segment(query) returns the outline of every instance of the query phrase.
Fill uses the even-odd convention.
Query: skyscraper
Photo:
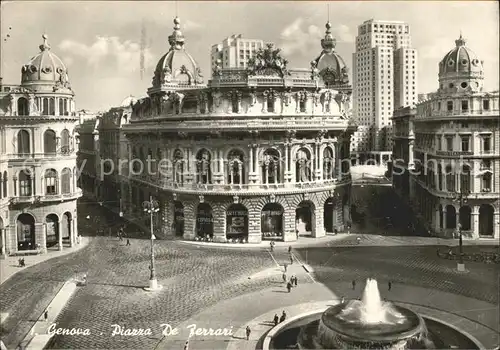
[[[356,51],[353,55],[353,84],[354,116],[359,125],[371,127],[362,129],[371,131],[365,136],[367,143],[373,148],[368,151],[390,151],[392,146],[385,136],[390,133],[391,119],[394,109],[415,104],[417,100],[417,51],[411,47],[410,28],[408,24],[400,21],[384,21],[371,19],[358,26],[358,35],[356,39]]]
[[[211,53],[211,69],[213,70],[216,66],[217,60],[220,60],[220,68],[247,68],[247,63],[249,58],[253,57],[256,51],[264,47],[264,43],[262,40],[242,38],[241,34],[237,35],[233,35],[223,40],[221,44],[216,44],[212,46]]]

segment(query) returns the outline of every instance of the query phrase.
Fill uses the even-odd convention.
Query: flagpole
[[[150,291],[156,291],[162,289],[162,286],[158,284],[155,271],[155,266],[154,243],[155,238],[154,233],[154,214],[159,211],[159,205],[158,201],[154,200],[152,196],[150,196],[150,200],[143,202],[144,211],[150,213],[150,234],[151,232],[150,241],[150,256],[151,260],[150,265],[150,274],[149,287],[145,288],[145,290]]]

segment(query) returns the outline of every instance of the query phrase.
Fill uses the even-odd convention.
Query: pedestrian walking
[[[48,318],[48,310],[45,310],[44,315],[44,321],[47,322]]]
[[[297,276],[294,276],[294,284],[296,288],[298,284]]]
[[[270,251],[273,252],[274,248],[274,244],[273,243],[275,242],[271,241],[270,244]]]
[[[288,282],[286,287],[288,291],[288,293],[290,293],[292,288],[292,284],[289,282]]]
[[[248,342],[249,338],[250,334],[251,334],[251,330],[249,326],[247,326],[246,329],[246,339]]]
[[[286,320],[286,316],[287,316],[285,311],[283,311],[279,321],[281,323],[285,321]]]
[[[189,346],[189,341],[190,340],[186,341],[184,346],[184,350],[188,350]]]
[[[283,282],[287,283],[286,282],[287,280],[287,276],[286,273],[283,273],[282,276]]]
[[[290,254],[290,264],[293,264],[293,256],[294,255]]]
[[[289,246],[288,251],[289,254],[291,254],[292,250],[292,246]]]
[[[352,280],[352,289],[355,290],[356,285],[356,281],[354,280]]]
[[[274,319],[274,325],[277,326],[279,322],[279,318],[277,314],[275,314]]]
[[[391,291],[392,286],[392,282],[390,280],[388,283],[388,291]]]
[[[288,265],[286,262],[284,265],[284,271],[287,272],[287,269]]]
[[[130,246],[131,244],[129,239],[127,239],[126,244],[126,246]]]

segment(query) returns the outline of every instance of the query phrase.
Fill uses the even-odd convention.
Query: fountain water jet
[[[356,323],[360,322],[363,324],[399,324],[404,323],[404,316],[399,312],[389,303],[382,301],[379,291],[377,281],[374,279],[368,279],[365,287],[361,301],[357,300],[348,301],[348,303],[339,315],[340,318],[349,323]]]
[[[351,349],[355,348],[362,349],[379,348],[390,349],[405,349],[414,341],[422,341],[428,332],[422,317],[409,310],[381,300],[376,279],[368,279],[361,300],[353,300],[330,307],[322,314],[314,334],[310,334],[310,329],[303,329],[299,334],[297,343],[300,349],[328,349]]]

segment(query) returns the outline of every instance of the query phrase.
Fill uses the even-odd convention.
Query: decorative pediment
[[[283,77],[290,74],[287,70],[288,61],[282,57],[280,53],[282,49],[274,48],[274,44],[266,44],[267,47],[259,49],[256,53],[255,57],[250,58],[248,62],[248,69],[247,71],[250,76],[254,75],[277,76]]]

